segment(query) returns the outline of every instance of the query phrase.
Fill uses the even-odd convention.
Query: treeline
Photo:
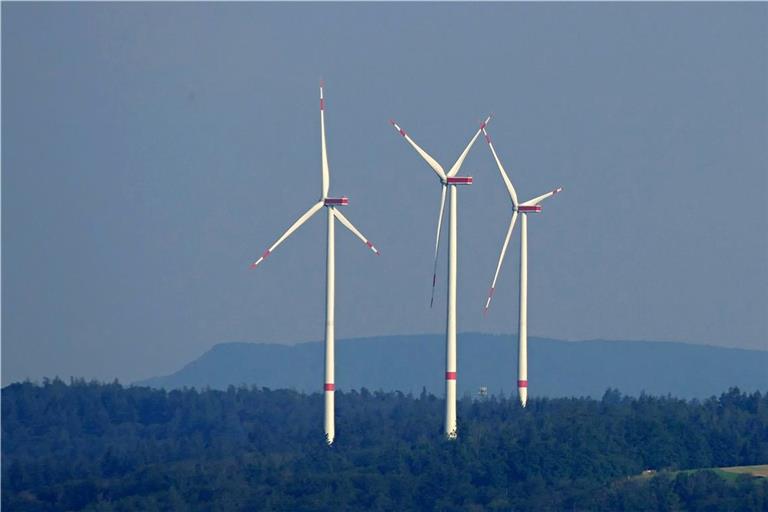
[[[289,391],[230,387],[227,391],[163,390],[79,381],[52,380],[39,385],[21,382],[2,389],[2,507],[4,511],[253,510],[518,510],[768,510],[768,480],[742,476],[726,480],[712,472],[671,473],[683,469],[768,463],[768,395],[746,394],[736,389],[704,401],[686,401],[668,397],[629,398],[612,389],[601,399],[534,399],[522,410],[514,398],[462,399],[459,405],[460,438],[453,443],[442,439],[443,401],[424,392],[419,396],[367,391],[337,392],[337,439],[332,447],[325,446],[322,431],[322,396]],[[658,471],[654,478],[636,478],[646,468]]]

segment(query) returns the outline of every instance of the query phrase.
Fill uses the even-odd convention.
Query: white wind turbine
[[[522,406],[526,407],[528,382],[527,371],[527,213],[540,213],[543,208],[540,204],[543,200],[562,191],[561,187],[541,195],[522,203],[518,202],[517,194],[498,157],[487,131],[483,128],[483,132],[498,167],[499,171],[509,193],[513,209],[511,220],[503,244],[485,307],[486,314],[494,293],[496,284],[514,226],[519,213],[521,217],[520,274],[518,368],[518,388],[519,398]]]
[[[335,220],[337,219],[378,256],[379,252],[372,244],[336,207],[348,205],[348,197],[333,198],[328,196],[330,178],[327,154],[324,117],[325,104],[323,94],[323,84],[320,83],[320,116],[321,138],[322,182],[322,191],[320,200],[313,205],[278,238],[251,267],[255,268],[264,260],[285,240],[303,224],[323,207],[327,208],[327,259],[325,342],[324,417],[324,428],[327,444],[332,444],[335,437],[334,401],[335,384],[334,351],[335,285]]]
[[[446,197],[446,192],[450,187],[449,240],[447,318],[446,341],[446,402],[445,433],[448,438],[453,439],[457,437],[456,403],[457,343],[456,334],[457,330],[456,313],[457,298],[456,293],[457,259],[457,185],[472,185],[472,177],[462,177],[456,176],[468,153],[481,131],[490,120],[490,115],[481,125],[464,150],[447,173],[439,163],[414,142],[408,134],[394,121],[390,121],[393,126],[430,166],[439,178],[441,185],[441,198],[435,246],[431,306],[433,302],[440,235]]]

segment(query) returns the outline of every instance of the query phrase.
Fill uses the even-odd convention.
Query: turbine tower
[[[328,197],[330,181],[330,174],[327,155],[324,117],[325,103],[323,93],[323,84],[320,83],[320,116],[321,138],[322,184],[320,200],[313,205],[278,238],[251,267],[254,268],[267,258],[277,247],[324,206],[327,212],[326,307],[325,336],[324,425],[326,441],[329,445],[333,443],[335,436],[334,401],[335,386],[334,347],[335,291],[335,220],[338,220],[378,256],[379,252],[341,212],[337,207],[348,205],[348,197]]]
[[[522,406],[526,407],[528,382],[527,371],[527,214],[541,212],[542,208],[540,204],[543,200],[562,191],[561,187],[519,204],[516,192],[507,174],[504,169],[486,130],[482,130],[510,196],[513,211],[509,227],[503,242],[496,269],[485,306],[484,312],[487,313],[491,302],[510,238],[519,213],[521,217],[520,274],[519,313],[518,370],[518,388],[519,398]]]
[[[485,126],[490,120],[490,115],[481,125],[464,150],[448,172],[432,157],[416,144],[408,134],[394,121],[389,121],[393,126],[430,166],[440,180],[441,186],[441,198],[436,237],[434,258],[431,307],[433,303],[440,235],[447,190],[450,189],[448,281],[447,315],[446,338],[446,369],[445,373],[446,389],[446,411],[444,427],[445,435],[450,439],[455,439],[457,435],[456,402],[457,348],[457,336],[456,307],[457,303],[456,288],[457,264],[457,185],[472,185],[472,177],[456,176],[470,149]]]

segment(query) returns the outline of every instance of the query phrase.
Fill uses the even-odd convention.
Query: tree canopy
[[[768,395],[741,393],[737,388],[702,402],[651,396],[628,398],[611,389],[599,400],[582,398],[532,399],[526,409],[519,408],[515,397],[463,398],[459,404],[459,439],[453,442],[442,439],[443,400],[425,392],[417,396],[363,390],[336,393],[337,439],[332,447],[325,446],[322,430],[322,395],[280,390],[229,387],[226,391],[184,389],[171,391],[74,380],[69,383],[58,380],[14,384],[2,389],[2,510],[46,511],[61,510],[619,510],[768,510],[768,480],[742,476],[726,480],[712,472],[679,472],[675,470],[768,463]],[[652,478],[636,477],[648,468],[656,472]]]

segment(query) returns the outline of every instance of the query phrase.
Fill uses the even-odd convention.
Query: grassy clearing
[[[768,465],[754,465],[752,466],[718,467],[706,468],[699,468],[675,471],[665,471],[667,470],[658,471],[645,472],[633,478],[642,479],[649,479],[661,473],[674,477],[679,474],[690,474],[701,471],[710,471],[727,480],[735,480],[741,474],[747,474],[755,477],[768,478]]]
[[[768,464],[763,465],[743,466],[728,467],[716,468],[723,472],[730,474],[748,474],[753,476],[758,477],[768,478]]]

